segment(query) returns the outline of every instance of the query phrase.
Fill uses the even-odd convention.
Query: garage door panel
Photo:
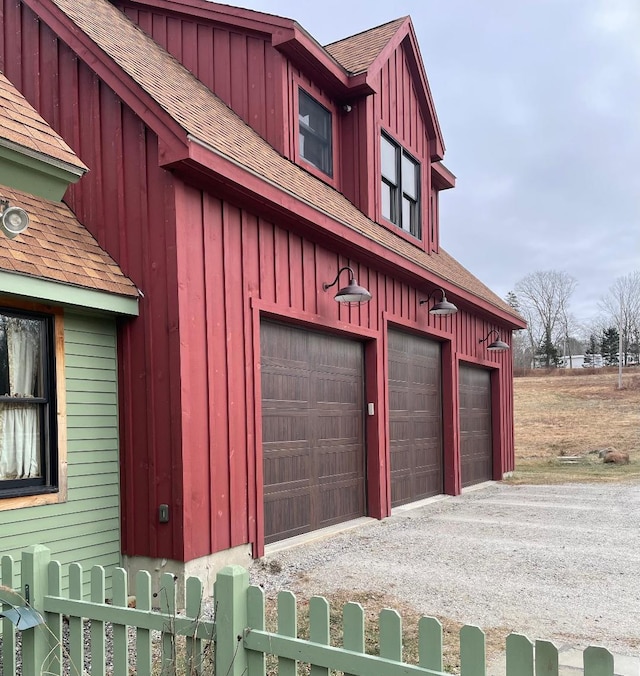
[[[493,450],[491,412],[491,373],[487,370],[462,364],[459,371],[460,393],[460,432],[461,482],[463,487],[493,479]]]
[[[284,486],[293,482],[304,481],[308,483],[308,478],[310,473],[311,461],[307,448],[303,449],[296,449],[272,451],[268,453],[267,459],[264,464],[264,481],[267,486],[274,488],[274,490],[283,490]]]
[[[398,331],[389,331],[388,337],[389,405],[389,431],[391,450],[391,498],[393,506],[440,494],[443,488],[442,417],[441,392],[441,359],[439,343]]]
[[[261,344],[265,525],[265,542],[272,542],[365,514],[363,386],[363,351],[360,343],[266,322],[261,325]]]
[[[307,402],[309,395],[309,387],[308,372],[298,370],[294,372],[290,370],[276,367],[267,370],[262,379],[262,395],[264,400],[283,401],[300,401]]]
[[[291,407],[283,407],[278,411],[271,411],[263,417],[263,442],[281,441],[283,442],[300,440],[304,440],[308,437],[309,421],[306,407],[297,411],[291,411]]]
[[[310,495],[307,488],[302,488],[296,491],[289,491],[285,493],[279,493],[272,495],[265,495],[265,523],[271,524],[270,528],[278,533],[286,533],[290,537],[309,531],[312,509]]]

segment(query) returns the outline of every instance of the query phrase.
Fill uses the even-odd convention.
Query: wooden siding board
[[[204,231],[205,283],[208,290],[206,307],[207,353],[207,378],[210,385],[207,421],[212,441],[210,453],[209,478],[212,510],[208,517],[209,537],[213,552],[230,547],[231,537],[230,529],[231,511],[228,480],[230,475],[229,444],[229,431],[227,423],[228,399],[228,381],[234,377],[227,372],[227,356],[228,342],[226,338],[225,309],[226,300],[224,274],[225,266],[223,243],[222,202],[205,194],[203,198],[204,210]]]
[[[229,461],[229,501],[233,515],[230,525],[231,547],[247,542],[248,537],[247,526],[247,456],[246,421],[244,417],[245,407],[243,401],[246,388],[244,381],[244,370],[245,358],[241,350],[234,347],[244,345],[243,277],[244,263],[242,248],[242,230],[241,211],[235,207],[225,205],[223,209],[223,251],[225,282],[225,314],[227,350],[226,351],[229,395],[227,399],[227,424],[229,431],[228,449]]]

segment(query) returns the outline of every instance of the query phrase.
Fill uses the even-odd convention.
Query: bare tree
[[[635,271],[625,276],[617,278],[606,294],[599,303],[600,310],[604,313],[609,325],[614,325],[621,332],[622,342],[622,364],[626,365],[629,360],[629,355],[633,355],[637,361],[638,356],[640,337],[640,271]]]
[[[569,302],[576,285],[576,280],[566,272],[551,270],[547,271],[537,271],[526,276],[517,283],[515,288],[521,312],[528,324],[527,330],[532,354],[543,350],[542,358],[547,366],[552,366],[557,352],[557,343],[565,338],[571,325],[569,309]]]

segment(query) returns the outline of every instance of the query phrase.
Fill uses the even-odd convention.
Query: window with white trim
[[[299,149],[300,157],[330,177],[333,176],[332,128],[332,113],[301,89],[299,89]]]
[[[56,492],[58,488],[56,409],[54,316],[6,308],[0,308],[0,498]]]
[[[420,165],[398,144],[384,133],[381,136],[381,212],[383,217],[417,238],[421,238],[420,205]]]

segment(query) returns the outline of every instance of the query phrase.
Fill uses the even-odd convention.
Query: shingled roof
[[[47,123],[15,88],[2,72],[0,72],[0,139],[4,139],[25,149],[65,163],[85,173],[87,168],[64,141]]]
[[[0,185],[0,197],[4,198],[26,210],[30,219],[29,228],[12,241],[0,235],[0,270],[32,276],[47,280],[130,297],[138,297],[137,287],[123,273],[117,264],[99,245],[89,232],[81,225],[68,207],[63,203],[51,201]]]
[[[324,48],[331,56],[351,74],[356,74],[366,71],[408,17],[403,17],[327,45]]]
[[[482,299],[520,322],[513,309],[449,255],[441,249],[439,254],[429,254],[368,218],[340,193],[281,155],[172,56],[106,0],[49,0],[57,6],[151,97],[191,136],[199,140],[218,154],[242,166],[315,208],[444,280]]]

